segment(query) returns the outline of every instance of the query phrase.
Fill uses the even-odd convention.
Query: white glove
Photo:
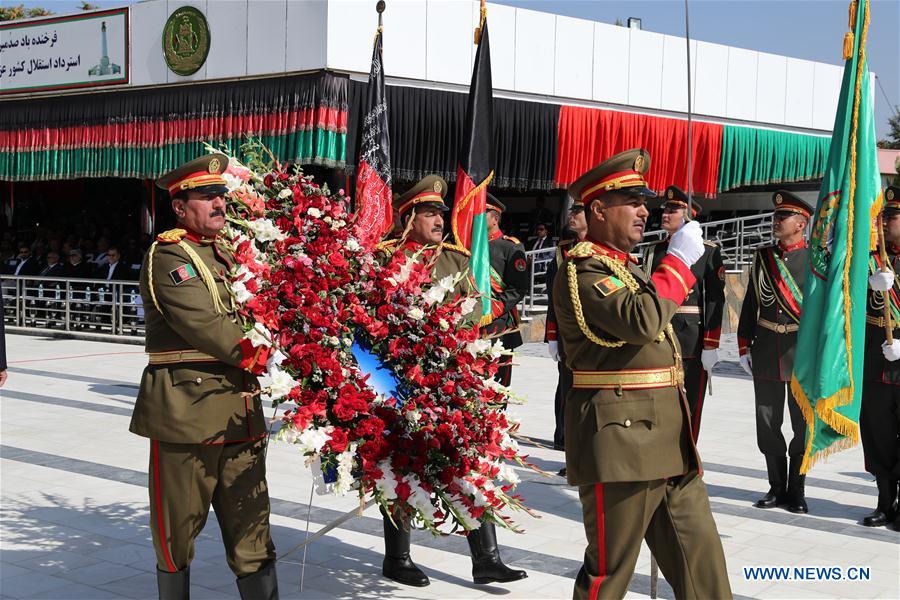
[[[748,375],[752,376],[753,374],[752,369],[752,365],[750,353],[740,356],[740,365]]]
[[[885,359],[892,362],[900,359],[900,340],[895,339],[890,345],[885,341],[882,345],[882,351]]]
[[[894,274],[889,271],[880,271],[880,270],[869,277],[868,282],[869,287],[874,291],[883,292],[890,290],[894,283]]]
[[[707,372],[712,373],[714,367],[719,360],[718,353],[718,349],[703,349],[701,355],[701,360],[703,367]]]
[[[554,361],[559,362],[560,360],[560,356],[559,352],[558,341],[554,340],[548,342],[548,354]]]
[[[703,256],[704,248],[702,231],[699,224],[695,221],[690,221],[678,229],[670,238],[668,248],[668,253],[678,258],[689,267],[699,260]]]

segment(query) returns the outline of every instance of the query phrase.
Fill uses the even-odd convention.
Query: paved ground
[[[4,598],[155,598],[154,556],[149,537],[146,481],[148,442],[128,433],[127,426],[145,357],[138,346],[8,335],[10,378],[0,397],[2,514],[0,593]],[[899,598],[900,534],[884,529],[868,529],[857,524],[874,505],[875,485],[864,471],[861,448],[845,452],[816,467],[807,485],[811,515],[797,516],[782,510],[762,511],[750,505],[766,487],[763,463],[754,442],[752,385],[734,363],[717,367],[713,395],[707,398],[700,443],[713,510],[724,545],[734,594],[743,598]],[[506,587],[472,585],[466,541],[413,532],[413,558],[433,579],[430,588],[406,589],[381,578],[381,520],[373,508],[308,548],[303,592],[299,591],[302,551],[287,556],[278,564],[282,598],[383,597],[438,598],[569,598],[585,544],[576,492],[557,477],[546,478],[524,471],[520,493],[541,515],[539,521],[523,515],[524,536],[500,532],[503,556],[509,563],[529,570],[529,578]],[[286,445],[271,444],[268,462],[275,544],[283,554],[305,538],[310,476],[296,452]],[[555,365],[543,355],[543,345],[524,346],[514,373],[514,388],[528,403],[511,409],[523,420],[523,434],[540,441],[551,438]],[[236,598],[236,587],[225,563],[218,530],[212,518],[199,542],[192,570],[193,598]],[[744,579],[743,566],[868,566],[870,581],[755,581]],[[310,515],[312,531],[354,507],[354,500],[315,497]],[[649,593],[649,553],[644,549],[628,597],[646,597]],[[530,450],[535,463],[553,473],[562,466],[562,453],[537,447]],[[660,597],[673,598],[672,590],[661,580]]]

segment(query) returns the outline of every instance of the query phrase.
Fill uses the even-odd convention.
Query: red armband
[[[547,341],[557,341],[557,337],[558,333],[557,325],[555,321],[548,321],[546,325],[546,337]]]
[[[720,345],[720,339],[721,329],[719,328],[705,331],[703,343],[704,349],[718,349]]]
[[[696,279],[688,266],[678,258],[668,253],[650,277],[656,286],[659,297],[674,301],[677,305],[681,305],[690,292],[696,282]]]
[[[257,375],[264,373],[266,369],[266,364],[271,352],[271,348],[267,346],[261,346],[255,347],[249,339],[245,338],[239,342],[239,344],[243,357],[238,367]]]
[[[749,342],[746,338],[738,337],[738,341],[739,353],[740,356],[744,356],[749,350]]]

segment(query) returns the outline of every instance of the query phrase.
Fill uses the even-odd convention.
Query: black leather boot
[[[787,503],[787,458],[783,456],[765,455],[770,488],[766,495],[757,501],[754,506],[758,508],[772,508]]]
[[[189,600],[190,596],[190,566],[184,569],[179,571],[173,572],[162,571],[157,568],[157,576],[159,600]]]
[[[480,528],[469,532],[467,537],[473,564],[473,579],[475,584],[486,584],[496,582],[509,582],[527,578],[527,573],[523,570],[512,569],[504,564],[500,556],[496,538],[496,530],[493,523],[483,522]]]
[[[274,559],[264,564],[264,566],[254,573],[237,579],[237,586],[242,600],[278,600],[279,596]]]
[[[407,525],[396,519],[392,522],[387,516],[383,516],[385,547],[385,557],[383,563],[383,575],[389,579],[405,585],[423,587],[430,584],[428,576],[415,565],[410,557],[410,531]]]
[[[895,515],[896,511],[896,504],[898,489],[897,482],[888,479],[883,477],[877,477],[876,482],[878,490],[878,501],[875,510],[863,519],[863,525],[869,527],[878,527],[886,525]]]
[[[792,456],[790,459],[790,467],[788,485],[788,503],[787,510],[793,513],[800,514],[804,514],[808,513],[808,508],[805,497],[805,475],[800,475],[800,468],[802,461],[802,456]]]

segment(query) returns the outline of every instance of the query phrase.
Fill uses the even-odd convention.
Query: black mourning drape
[[[415,181],[429,174],[437,174],[451,182],[455,181],[459,146],[461,141],[468,94],[388,85],[386,94],[389,113],[392,173],[396,180]],[[523,190],[538,189],[552,189],[556,163],[557,131],[560,107],[556,105],[494,98],[494,157],[495,173],[491,188]],[[363,113],[366,86],[364,82],[350,81],[348,94],[349,104],[347,150],[347,166],[352,169],[357,162],[360,119]]]

